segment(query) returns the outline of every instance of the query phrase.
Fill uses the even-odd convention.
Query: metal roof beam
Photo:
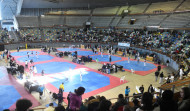
[[[17,8],[16,15],[20,15],[22,7],[23,1],[24,0],[18,0],[17,4]]]

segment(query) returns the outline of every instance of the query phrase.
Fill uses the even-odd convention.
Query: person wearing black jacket
[[[160,75],[160,79],[159,83],[162,84],[164,75],[162,71]]]
[[[154,91],[154,87],[153,89],[152,84],[150,84],[149,88],[148,86],[148,91],[146,92],[153,93]]]
[[[155,81],[156,83],[159,75],[159,72],[158,69],[155,73]]]
[[[159,65],[157,68],[158,72],[159,71],[161,70],[161,66]]]

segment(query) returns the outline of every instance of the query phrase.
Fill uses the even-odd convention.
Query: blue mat
[[[7,85],[0,85],[0,90],[1,88],[0,95],[0,100],[1,98],[0,103],[0,111],[3,111],[3,109],[9,109],[9,107],[10,107],[14,104],[15,104],[17,100],[21,98],[21,96],[13,86]]]
[[[58,48],[57,50],[65,52],[63,51],[77,51],[82,49],[74,48]]]
[[[32,53],[31,55],[32,51],[19,51],[21,52],[12,52],[11,55],[14,56],[26,56],[27,54],[27,52],[29,52],[29,53],[31,57]],[[33,55],[36,55],[36,52],[38,53],[37,54],[41,53],[39,52],[38,51],[33,51]]]
[[[153,64],[147,63],[146,62],[146,66],[144,66],[144,62],[139,62],[139,63],[136,61],[130,61],[130,63],[127,62],[129,61],[123,61],[119,62],[116,62],[116,64],[121,65],[126,69],[131,70],[131,68],[135,70],[136,71],[146,71],[151,70],[155,68],[157,67]]]
[[[91,51],[77,51],[77,54],[81,56],[84,56],[93,55],[93,52]],[[98,54],[97,52],[96,54]]]
[[[5,73],[0,70],[0,79],[4,77],[5,75]]]
[[[94,90],[98,89],[105,86],[109,85],[110,83],[109,77],[104,76],[95,72],[89,71],[88,70],[88,74],[84,74],[82,77],[82,81],[80,81],[80,74],[78,74],[74,76],[72,76],[72,78],[67,81],[64,80],[66,79],[58,79],[58,81],[50,83],[53,85],[57,88],[59,89],[60,84],[63,82],[64,82],[64,91],[67,92],[71,92],[69,91],[73,92],[76,89],[81,86],[85,87],[86,91],[84,92],[87,93]]]
[[[70,67],[73,69],[77,66],[75,65],[70,63],[64,62],[47,62],[49,63],[37,64],[35,65],[37,69],[37,72],[40,73],[41,73],[42,70],[44,70],[45,74],[50,74],[57,73],[61,72],[68,71]]]
[[[29,59],[27,56],[18,58],[17,60],[21,62],[25,62],[25,60],[29,60],[29,62],[32,58],[33,62],[37,62],[50,60],[54,58],[54,57],[47,55],[38,55],[38,59],[35,55],[33,56],[29,56]]]
[[[96,57],[99,61],[104,62],[109,62],[109,56],[107,55],[103,55],[103,57],[100,56],[102,55],[94,55],[96,56],[91,56],[93,60],[96,60]],[[112,60],[112,61],[116,61],[121,60],[121,57],[113,56],[111,56]]]

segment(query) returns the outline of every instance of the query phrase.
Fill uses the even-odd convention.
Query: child
[[[146,66],[146,58],[144,61],[144,66]]]
[[[44,76],[44,70],[42,70],[41,75]]]

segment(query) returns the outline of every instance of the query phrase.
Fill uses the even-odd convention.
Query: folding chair
[[[123,81],[124,83],[125,79],[125,76],[123,76],[120,78],[120,82]]]

